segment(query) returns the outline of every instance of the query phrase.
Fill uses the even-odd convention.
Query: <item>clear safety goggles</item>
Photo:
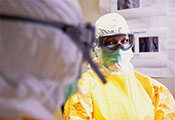
[[[0,20],[17,21],[23,22],[27,22],[36,24],[45,25],[56,28],[60,30],[69,36],[71,39],[77,46],[82,52],[83,56],[88,62],[92,68],[96,73],[100,79],[101,79],[103,83],[106,83],[106,81],[104,77],[92,60],[92,59],[89,54],[90,47],[91,48],[92,48],[94,40],[95,40],[95,29],[93,25],[89,23],[83,24],[79,26],[75,26],[66,24],[60,22],[50,21],[39,20],[37,19],[29,18],[18,16],[10,15],[0,14]],[[92,36],[89,38],[87,37]]]
[[[126,50],[127,50],[133,47],[134,43],[134,35],[132,34],[116,34],[118,35],[111,36],[99,37],[99,46],[105,49],[110,51],[114,51],[118,49],[119,48],[125,51]],[[115,37],[114,36],[122,37],[122,39],[118,40],[114,38],[111,37]]]

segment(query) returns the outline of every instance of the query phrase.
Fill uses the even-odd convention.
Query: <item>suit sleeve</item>
[[[154,79],[151,78],[144,75],[140,73],[135,73],[135,74],[137,78],[141,83],[145,90],[146,90],[152,101],[152,103],[154,107],[154,120],[175,120],[175,103],[174,99],[172,95],[166,86],[165,86]]]

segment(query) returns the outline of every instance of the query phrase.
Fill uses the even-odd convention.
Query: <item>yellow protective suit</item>
[[[140,73],[136,72],[132,74],[111,74],[108,70],[104,71],[105,74],[108,73],[107,78],[107,84],[102,84],[101,80],[99,80],[96,74],[91,70],[90,70],[83,74],[81,79],[79,81],[78,86],[79,90],[68,100],[65,106],[65,116],[67,120],[175,120],[175,103],[173,98],[171,94],[167,88],[163,85],[155,80]]]

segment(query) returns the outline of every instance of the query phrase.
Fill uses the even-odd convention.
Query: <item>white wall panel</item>
[[[168,42],[167,45],[168,53],[168,57],[167,64],[168,64],[167,68],[153,68],[151,72],[153,73],[159,71],[160,73],[162,72],[166,74],[167,76],[163,78],[159,78],[155,77],[156,79],[167,86],[172,93],[175,98],[175,0],[168,0],[168,12],[167,16],[160,16],[146,17],[134,19],[129,19],[127,20],[130,28],[132,30],[138,28],[136,29],[155,28],[159,28],[166,27],[167,29],[167,36],[168,36],[166,41]],[[173,77],[170,75],[174,75]]]

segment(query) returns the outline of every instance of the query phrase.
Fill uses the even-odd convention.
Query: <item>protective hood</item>
[[[96,28],[96,39],[100,38],[98,37],[110,36],[120,34],[127,34],[129,33],[129,29],[126,21],[122,16],[116,13],[110,13],[105,15],[104,15],[99,18],[96,22],[95,24]]]
[[[0,38],[0,107],[1,105],[0,113],[0,117],[10,118],[14,120],[21,119],[22,116],[30,116],[34,118],[45,119],[50,120],[54,120],[53,114],[58,107],[62,105],[64,98],[63,92],[64,87],[74,82],[77,76],[82,58],[81,51],[77,47],[70,39],[70,38],[61,31],[47,26],[33,24],[13,21],[0,21],[0,33],[2,34]],[[55,21],[63,22],[72,25],[77,25],[83,22],[82,15],[79,7],[76,1],[72,0],[57,0],[53,1],[43,0],[3,0],[0,4],[0,13],[20,16],[44,20]]]
[[[128,71],[127,68],[133,68],[131,64],[130,65],[130,61],[133,56],[133,54],[131,48],[125,51],[119,50],[120,49],[110,52],[112,51],[108,51],[100,47],[98,42],[100,37],[110,36],[117,35],[125,35],[129,34],[129,29],[126,20],[120,15],[116,13],[111,13],[104,15],[99,18],[96,22],[95,24],[96,28],[96,35],[97,43],[94,50],[94,56],[97,56],[98,59],[103,59],[100,61],[102,61],[104,66],[109,69],[111,68],[111,69],[115,68],[119,71],[121,72]],[[112,67],[107,66],[110,64]],[[119,68],[120,67],[122,67],[122,70]],[[118,68],[116,68],[117,66]],[[116,71],[115,69],[114,71]],[[131,71],[133,71],[132,69]],[[118,70],[119,69],[121,70]]]

